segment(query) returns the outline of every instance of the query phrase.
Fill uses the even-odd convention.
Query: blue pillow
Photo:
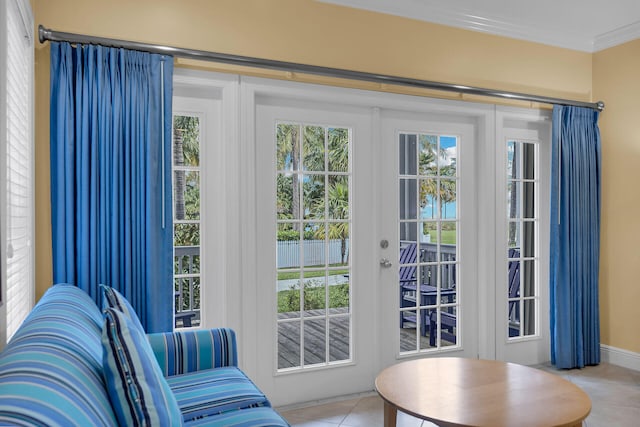
[[[127,315],[138,329],[143,333],[146,333],[135,311],[127,299],[118,291],[112,287],[100,284],[103,291],[103,309],[108,308],[114,308]]]
[[[120,425],[135,426],[182,426],[182,416],[177,402],[167,382],[162,373],[145,334],[139,331],[128,316],[116,309],[108,308],[103,311],[105,320],[102,335],[103,359],[103,374],[113,408]]]

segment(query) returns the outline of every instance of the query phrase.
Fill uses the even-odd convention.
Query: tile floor
[[[590,396],[592,403],[592,410],[582,427],[634,427],[640,425],[640,372],[608,364],[603,364],[578,370],[568,370],[558,371],[550,365],[541,365],[536,367],[564,377],[579,386]],[[281,413],[293,427],[383,427],[383,401],[374,393],[361,396],[348,398],[343,400],[295,409],[281,410]],[[397,427],[432,427],[436,425],[399,412]]]

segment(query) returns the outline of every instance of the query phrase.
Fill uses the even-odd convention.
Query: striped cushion
[[[235,334],[232,329],[224,328],[216,328],[218,329],[183,331],[172,333],[161,333],[149,334],[148,338],[164,376],[171,376],[206,369],[227,366],[237,366],[237,355]]]
[[[161,372],[144,334],[139,331],[128,316],[115,309],[108,308],[104,310],[105,322],[102,334],[102,341],[104,352],[103,361],[105,381],[110,394],[113,408],[121,425],[134,426],[142,425],[165,426],[181,425],[182,417],[175,398]]]
[[[202,417],[209,416],[239,409],[264,406],[271,406],[265,396],[246,376],[242,371],[234,367],[226,367],[206,370],[168,377],[167,381],[177,401],[186,422]]]
[[[102,349],[100,341],[102,325],[102,314],[87,293],[72,285],[58,284],[49,289],[28,316],[0,355],[0,425],[40,425],[65,427],[74,425],[93,426],[113,426],[118,424],[104,386],[102,374]]]
[[[238,427],[289,427],[289,424],[273,410],[269,408],[252,408],[239,411],[228,412],[217,416],[202,418],[184,424],[190,427],[211,426]]]
[[[111,287],[101,284],[100,286],[103,292],[103,309],[110,308],[114,308],[127,315],[138,329],[144,333],[144,329],[135,311],[127,299],[117,290]]]

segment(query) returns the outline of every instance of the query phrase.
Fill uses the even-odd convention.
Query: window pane
[[[306,171],[325,171],[325,133],[323,127],[313,126],[303,126],[303,150],[304,154],[303,161],[303,169]]]
[[[197,171],[188,171],[185,175],[185,184],[183,196],[184,203],[185,219],[190,220],[195,220],[200,219],[200,173]],[[179,190],[176,188],[176,195]]]
[[[304,302],[304,316],[324,316],[326,313],[326,280],[324,276],[324,271],[320,271],[316,272],[310,272],[304,280],[303,298]],[[310,273],[318,273],[323,275],[321,276],[317,276]]]
[[[196,274],[200,272],[200,264],[199,247],[195,246],[189,247],[179,247],[174,249],[175,253],[174,274]],[[193,254],[185,254],[185,249],[190,251],[195,253]]]
[[[522,178],[526,180],[531,180],[535,179],[536,174],[535,173],[536,166],[535,161],[535,150],[536,146],[532,143],[521,143],[522,155]]]
[[[417,175],[416,158],[416,135],[404,134],[399,134],[399,167],[400,175]]]
[[[533,299],[524,300],[524,310],[522,322],[523,328],[523,335],[535,335],[536,331],[535,330],[536,306],[536,301]]]
[[[442,177],[457,177],[457,143],[458,145],[457,137],[449,136],[440,136],[440,144],[439,175]]]
[[[292,174],[286,175],[284,174],[277,174],[276,190],[277,192],[276,198],[277,206],[277,219],[300,219],[299,212],[299,191],[298,174]]]
[[[330,219],[349,219],[349,177],[342,175],[338,176],[334,175],[328,175],[329,185],[327,196],[328,204],[328,214]]]
[[[327,235],[326,230],[325,223],[306,223],[305,229],[303,245],[304,267],[324,267],[326,264],[325,250],[326,246],[326,239]]]
[[[535,207],[535,182],[523,182],[522,187],[523,195],[522,193],[523,203],[523,213],[522,211],[523,218],[533,218],[536,216]]]
[[[420,206],[421,210],[420,213],[422,219],[433,219],[438,218],[438,182],[436,178],[420,179]]]
[[[301,232],[294,227],[300,227],[299,223],[281,223],[277,225],[277,269],[287,268],[300,267],[300,242]]]
[[[190,116],[174,116],[173,160],[175,166],[199,166],[199,150],[200,146],[199,137],[199,118]]]
[[[440,238],[439,227],[438,222],[432,221],[429,221],[420,223],[421,238],[420,240],[422,243],[421,247],[425,247],[425,249],[429,249],[432,245],[433,247],[429,252],[433,252],[435,255],[436,249],[434,245],[438,243]],[[434,255],[433,259],[426,259],[425,262],[432,262],[436,260]]]
[[[278,324],[278,369],[282,369],[300,366],[300,321],[295,322],[282,322]]]
[[[440,179],[440,205],[441,209],[440,218],[445,219],[453,219],[457,218],[457,207],[456,203],[457,195],[457,184],[455,180],[447,179]]]
[[[278,273],[277,293],[278,307],[278,318],[296,318],[300,317],[300,283],[302,283],[300,276],[300,270],[283,270]]]
[[[522,223],[523,230],[522,243],[521,249],[523,257],[535,257],[536,253],[535,248],[536,237],[535,233],[536,223],[531,221],[527,221]]]
[[[349,133],[348,129],[340,128],[328,128],[328,137],[329,153],[328,157],[329,171],[338,172],[347,172],[349,168]]]
[[[299,133],[300,129],[299,125],[295,124],[287,124],[279,123],[276,128],[276,142],[277,170],[295,171],[299,171],[300,155],[300,137]]]
[[[421,135],[419,137],[419,170],[421,175],[426,176],[436,176],[438,173],[438,162],[437,164],[438,156],[438,137],[434,135]]]
[[[347,316],[339,316],[337,317],[333,317],[329,319],[329,353],[330,361],[332,362],[350,359],[350,318]]]
[[[536,261],[532,260],[522,261],[522,266],[523,270],[522,274],[523,286],[523,297],[532,297],[536,295],[536,275],[537,265]]]
[[[320,319],[304,320],[304,364],[309,365],[323,363],[326,361],[326,327],[325,318]]]
[[[192,224],[178,223],[174,225],[174,246],[200,246],[200,224]]]
[[[400,219],[417,219],[417,203],[416,198],[417,192],[416,179],[400,179],[399,182],[400,206]]]
[[[303,203],[304,219],[320,219],[325,218],[325,210],[327,207],[325,201],[325,175],[303,175]]]

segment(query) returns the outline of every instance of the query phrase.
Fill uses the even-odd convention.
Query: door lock
[[[380,265],[385,268],[388,268],[392,266],[392,263],[386,258],[382,258],[380,261]]]

